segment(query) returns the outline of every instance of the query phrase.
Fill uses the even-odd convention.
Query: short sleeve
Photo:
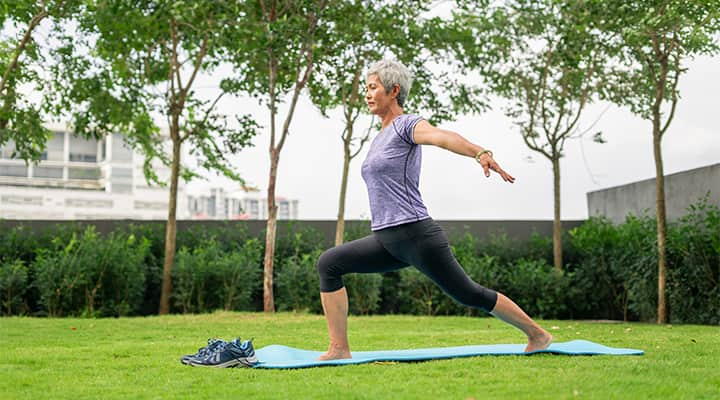
[[[413,132],[415,127],[423,118],[417,115],[410,114],[406,115],[403,115],[399,117],[394,121],[393,125],[397,134],[400,136],[403,141],[409,144],[415,144]]]

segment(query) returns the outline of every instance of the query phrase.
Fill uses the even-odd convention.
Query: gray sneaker
[[[207,346],[200,348],[197,353],[189,355],[183,355],[180,360],[182,364],[186,365],[190,365],[190,360],[195,359],[202,359],[210,355],[216,351],[220,346],[226,343],[224,340],[216,338],[209,338],[207,342]]]
[[[193,366],[222,368],[241,367],[252,367],[258,363],[252,343],[252,340],[241,341],[238,339],[219,345],[214,352],[203,358],[191,358],[189,362]]]

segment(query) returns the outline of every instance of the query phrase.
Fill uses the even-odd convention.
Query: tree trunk
[[[267,198],[268,204],[268,216],[266,230],[266,240],[264,262],[264,294],[263,298],[264,302],[264,311],[270,313],[275,312],[273,286],[274,251],[277,223],[277,206],[275,202],[275,190],[277,171],[279,160],[279,150],[272,149],[270,153],[271,159],[270,173]]]
[[[666,239],[666,213],[664,183],[664,177],[661,142],[663,132],[661,128],[661,106],[664,99],[669,66],[668,68],[667,58],[660,60],[659,76],[655,83],[655,100],[652,107],[653,129],[653,146],[656,174],[656,220],[658,245],[658,296],[657,323],[666,323],[668,319],[668,315],[666,303],[667,298],[666,293],[666,253],[665,249]]]
[[[552,159],[553,169],[554,203],[553,237],[553,251],[554,265],[555,269],[559,271],[563,269],[562,256],[562,237],[561,214],[560,177],[560,169],[559,158]]]
[[[666,211],[664,185],[664,177],[661,144],[660,125],[659,121],[654,121],[653,144],[656,173],[656,216],[658,247],[658,296],[657,323],[667,323],[668,317],[666,302],[667,298],[666,293],[666,251],[665,247],[666,243]]]
[[[165,251],[162,286],[159,310],[159,315],[165,315],[169,313],[169,299],[172,288],[172,271],[176,247],[176,237],[177,225],[176,220],[177,198],[181,150],[181,143],[179,139],[179,126],[177,117],[174,117],[171,135],[173,142],[173,155],[171,169],[171,174],[169,196],[169,205],[168,218],[166,226]]]
[[[347,187],[349,171],[349,167],[351,159],[350,152],[350,140],[353,134],[353,126],[351,121],[347,121],[346,136],[343,141],[344,143],[344,159],[340,193],[338,214],[336,228],[335,246],[338,246],[342,244],[344,240],[344,217],[346,198]]]

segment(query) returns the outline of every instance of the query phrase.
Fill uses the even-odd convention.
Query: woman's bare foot
[[[341,359],[347,359],[352,358],[351,354],[348,348],[344,349],[338,347],[331,344],[328,351],[320,356],[319,356],[318,360],[323,361]]]
[[[552,342],[553,338],[551,334],[543,329],[541,327],[537,334],[532,336],[528,338],[528,344],[526,348],[525,347],[525,352],[531,352],[540,350],[544,350],[548,348]]]

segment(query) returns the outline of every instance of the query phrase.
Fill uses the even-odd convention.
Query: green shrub
[[[431,316],[439,314],[443,293],[431,280],[414,267],[410,267],[400,270],[400,279],[398,287],[399,295],[399,312],[404,314],[427,315]]]
[[[192,249],[183,246],[177,253],[173,270],[173,289],[172,296],[176,310],[186,313],[202,313],[221,308],[225,310],[251,310],[251,296],[261,284],[258,260],[262,250],[258,239],[250,239],[241,244],[235,244],[235,248],[226,251],[217,239],[210,236]]]
[[[573,289],[571,285],[571,273],[566,273],[558,270],[543,260],[528,260],[520,259],[513,265],[509,265],[505,270],[498,289],[513,300],[524,310],[535,318],[547,319],[564,317],[568,314],[573,298]]]
[[[627,293],[627,309],[632,313],[634,318],[644,321],[655,321],[657,317],[657,290],[658,282],[657,267],[658,263],[657,250],[657,232],[654,218],[629,216],[623,225],[618,226],[620,237],[619,252],[616,256],[618,260],[618,274],[624,283]]]
[[[348,222],[346,221],[344,233],[344,237],[343,241],[345,243],[368,236],[372,233],[371,228],[371,224],[369,220],[364,220],[362,221],[356,221]]]
[[[284,258],[297,256],[299,254],[308,254],[313,253],[318,250],[324,250],[333,246],[332,244],[327,242],[323,234],[313,227],[304,227],[295,221],[281,221],[285,225],[276,237],[275,252],[275,263],[281,263]],[[264,232],[262,238],[265,238]],[[263,239],[263,245],[266,243]]]
[[[163,266],[165,246],[165,224],[161,222],[146,222],[142,223],[134,223],[129,225],[124,229],[118,231],[128,235],[133,235],[138,238],[143,238],[149,241],[150,245],[144,262],[145,268],[145,286],[142,305],[138,311],[139,315],[153,315],[158,313],[162,284]]]
[[[25,293],[28,288],[28,268],[22,260],[16,260],[12,261],[0,262],[0,312],[4,315],[12,315],[23,314],[26,310],[23,302]]]
[[[219,294],[224,311],[238,310],[251,311],[251,295],[262,286],[261,267],[258,261],[261,256],[262,247],[258,239],[251,239],[246,241],[235,250],[223,254],[216,260],[215,269],[220,285]]]
[[[623,266],[619,252],[622,244],[619,231],[608,219],[600,218],[591,218],[582,225],[570,231],[568,245],[573,246],[580,256],[578,264],[570,265],[569,270],[574,273],[573,286],[579,293],[593,293],[582,297],[574,306],[574,318],[627,319],[627,313],[628,289],[621,278],[621,273]]]
[[[275,290],[274,290],[276,309],[280,311],[304,311],[316,313],[322,312],[319,294],[319,278],[316,265],[322,250],[316,249],[308,253],[297,253],[288,257],[284,257],[280,262],[275,264],[274,273]]]
[[[60,237],[54,240],[54,248],[40,250],[34,265],[36,273],[36,284],[39,290],[42,302],[50,316],[77,315],[94,316],[114,316],[135,314],[142,301],[145,279],[143,262],[148,251],[149,243],[146,239],[138,240],[132,235],[128,236],[112,234],[106,239],[100,238],[92,226],[88,226],[79,238],[74,234],[68,243],[64,243]]]
[[[382,275],[377,273],[365,274],[354,273],[345,275],[343,279],[348,292],[349,302],[349,313],[357,315],[368,315],[374,313],[379,309],[380,303],[380,287],[383,281]]]
[[[668,230],[667,250],[668,254],[668,271],[667,290],[670,312],[670,321],[677,323],[696,323],[720,325],[720,209],[716,206],[707,204],[707,196],[697,204],[690,207],[686,216]]]
[[[220,257],[221,253],[214,238],[210,238],[191,250],[184,246],[176,253],[175,264],[172,271],[173,287],[171,296],[175,299],[175,305],[184,313],[197,313],[208,312],[218,307],[219,301],[214,304],[210,288],[217,287],[219,283],[216,278],[215,269],[215,262]]]

